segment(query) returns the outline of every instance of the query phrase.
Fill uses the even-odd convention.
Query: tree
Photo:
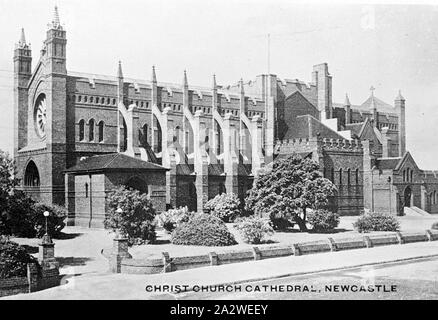
[[[7,202],[9,197],[13,191],[14,187],[19,183],[14,177],[14,164],[13,160],[9,155],[9,154],[1,150],[0,151],[0,213],[6,209]]]
[[[148,243],[154,242],[156,238],[154,218],[155,220],[156,212],[151,202],[146,194],[140,194],[139,190],[128,189],[124,186],[121,186],[112,193],[108,199],[108,214],[105,218],[104,223],[105,228],[120,232],[128,236],[128,241],[129,245]],[[120,207],[121,211],[118,210]]]
[[[301,231],[307,231],[306,222],[307,209],[318,209],[328,205],[330,197],[335,195],[336,189],[335,185],[329,180],[322,177],[317,163],[310,159],[303,159],[297,155],[292,155],[285,159],[275,161],[257,176],[246,200],[246,209],[260,216],[267,217],[274,221],[277,219],[285,219],[297,223]]]

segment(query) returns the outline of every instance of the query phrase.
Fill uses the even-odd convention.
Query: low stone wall
[[[171,258],[167,252],[163,252],[161,258],[138,259],[132,259],[127,251],[127,246],[121,243],[126,239],[115,239],[114,251],[109,252],[102,250],[102,253],[109,259],[111,272],[139,274],[149,274],[164,273],[202,267],[235,263],[295,255],[297,256],[302,255],[373,247],[427,241],[438,241],[438,230],[428,230],[424,232],[418,232],[412,233],[400,232],[384,234],[373,234],[361,236],[355,236],[337,239],[329,238],[322,240],[309,242],[297,243],[290,245],[276,245],[259,247],[255,246],[253,248],[223,252],[211,252],[208,254],[183,257],[175,257]]]
[[[23,293],[29,293],[57,286],[60,284],[59,264],[56,260],[55,256],[54,245],[49,236],[45,235],[42,241],[39,245],[39,252],[38,259],[39,265],[35,263],[27,264],[27,277],[16,277],[4,279],[0,279],[0,297],[3,296],[13,295]]]
[[[27,264],[27,276],[23,277],[15,277],[4,279],[0,279],[0,297],[24,293],[29,293],[53,287],[59,285],[60,281],[59,269],[57,265],[50,266],[43,266],[39,267],[35,264]]]
[[[29,286],[28,279],[27,277],[14,277],[12,278],[4,279],[0,279],[0,297],[4,296],[13,295],[17,294],[31,292],[28,290],[30,290]]]

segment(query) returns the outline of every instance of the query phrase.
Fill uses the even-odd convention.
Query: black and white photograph
[[[267,316],[275,311],[269,300],[438,300],[438,1],[430,2],[238,0],[0,0],[0,302],[23,300],[115,300],[172,301],[159,311],[172,319],[221,318],[232,315]]]

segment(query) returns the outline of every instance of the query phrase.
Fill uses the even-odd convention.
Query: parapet
[[[356,139],[351,140],[343,139],[332,139],[324,138],[319,140],[318,141],[320,145],[321,145],[323,149],[330,151],[362,151],[362,145],[360,141]]]

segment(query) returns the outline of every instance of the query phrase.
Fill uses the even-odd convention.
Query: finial
[[[239,82],[240,90],[240,91],[243,95],[244,91],[243,78],[241,78]]]
[[[183,86],[186,87],[188,87],[187,73],[185,69],[184,71]]]
[[[396,98],[397,101],[405,101],[405,99],[401,94],[401,90],[398,91],[398,96]]]
[[[60,27],[60,21],[58,9],[57,5],[55,5],[54,9],[54,13],[53,17],[52,26],[57,29],[58,28]]]
[[[372,98],[373,96],[374,98],[374,91],[375,89],[372,85],[370,88]]]
[[[122,65],[120,60],[119,59],[118,67],[118,71],[117,75],[119,79],[122,79],[123,78]]]
[[[157,81],[155,69],[155,65],[153,65],[152,68],[152,75],[151,79],[153,83],[157,83]]]
[[[215,89],[217,88],[216,76],[217,75],[213,74],[213,81],[212,88]]]
[[[26,41],[25,36],[24,28],[21,29],[21,34],[19,42],[20,45],[22,46],[26,45]]]
[[[351,104],[349,100],[348,94],[346,93],[345,99],[344,106],[351,106]]]

